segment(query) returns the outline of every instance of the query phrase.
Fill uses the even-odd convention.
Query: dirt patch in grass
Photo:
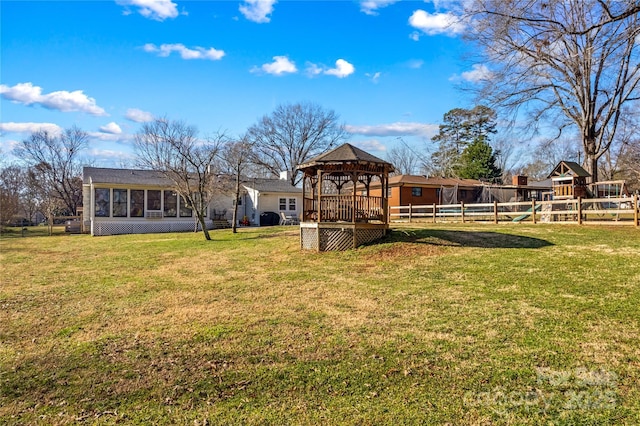
[[[447,251],[445,247],[430,245],[432,244],[418,243],[399,242],[388,245],[386,245],[377,250],[377,254],[378,258],[385,261],[411,257],[420,257],[424,256],[428,257],[433,256],[439,256],[443,254]]]

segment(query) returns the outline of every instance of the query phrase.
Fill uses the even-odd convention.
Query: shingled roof
[[[590,177],[592,175],[577,163],[572,161],[561,161],[553,170],[549,175],[548,178],[560,176]]]
[[[298,170],[317,165],[335,163],[333,164],[348,163],[368,163],[380,165],[387,165],[393,171],[393,166],[388,162],[370,154],[348,143],[346,143],[332,150],[322,154],[298,166]]]
[[[86,185],[90,183],[97,184],[117,184],[132,185],[161,186],[166,187],[172,185],[172,182],[157,171],[151,170],[118,169],[114,168],[105,168],[83,167],[83,181]]]
[[[269,193],[275,192],[280,193],[301,193],[302,189],[291,185],[289,180],[281,179],[273,179],[257,178],[255,179],[248,179],[241,184],[245,187],[256,190],[260,192]]]

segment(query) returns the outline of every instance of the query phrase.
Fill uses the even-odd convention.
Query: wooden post
[[[533,224],[536,224],[536,200],[534,199],[532,199],[532,220]]]
[[[318,195],[317,203],[318,201],[317,210],[317,222],[318,224],[322,222],[322,215],[321,217],[322,207],[321,201],[322,193],[322,171],[320,170],[319,169],[317,173],[318,179],[316,184],[317,188],[317,197]],[[320,244],[318,244],[319,248]]]
[[[409,223],[413,222],[412,221],[412,204],[410,203],[408,207],[409,207]]]
[[[462,223],[465,223],[464,205],[464,204],[465,203],[461,201],[460,205],[461,209]]]
[[[640,217],[640,206],[638,203],[639,199],[638,194],[634,194],[633,204],[634,206],[634,222],[636,227],[640,227],[639,215]]]
[[[493,203],[494,205],[494,224],[498,224],[498,203],[495,199]]]
[[[577,202],[578,220],[578,224],[581,225],[582,225],[582,197],[578,197]]]
[[[433,218],[433,222],[435,225],[437,216],[436,210],[437,212],[437,207],[436,203],[433,203],[433,213],[432,211]]]

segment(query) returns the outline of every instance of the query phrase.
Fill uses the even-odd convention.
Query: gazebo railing
[[[349,194],[343,195],[322,195],[320,203],[320,222],[359,222],[384,221],[383,198],[374,196],[365,196]],[[318,210],[317,199],[304,198],[304,221],[318,221]]]

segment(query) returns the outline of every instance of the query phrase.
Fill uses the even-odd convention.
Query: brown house
[[[410,205],[447,204],[470,203],[475,202],[482,189],[483,182],[477,180],[452,178],[430,177],[415,175],[397,175],[389,178],[388,202],[390,207],[406,206]],[[373,182],[370,190],[372,196],[381,196],[381,184]]]

